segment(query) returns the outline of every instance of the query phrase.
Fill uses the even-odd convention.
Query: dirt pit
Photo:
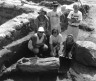
[[[26,74],[28,73],[23,74],[25,73],[21,73],[19,72],[20,73],[15,73],[8,75],[7,75],[3,77],[2,77],[0,81],[96,81],[96,70],[95,68],[87,67],[77,63],[75,63],[66,74],[67,75],[59,75],[55,73],[56,74],[28,74],[30,73]],[[80,30],[79,33],[78,40],[88,40],[92,41],[96,43],[96,1],[94,0],[81,0],[82,3],[91,4],[91,7],[92,5],[89,15],[89,19],[88,17],[86,21],[90,23],[88,24],[93,28],[95,28],[94,32],[87,32]],[[64,32],[62,33],[65,38],[66,36],[66,32]]]

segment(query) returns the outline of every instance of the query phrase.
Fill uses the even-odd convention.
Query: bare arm
[[[29,50],[33,51],[32,50],[33,48],[32,44],[32,40],[29,40],[28,45]]]
[[[37,30],[39,25],[38,22],[39,22],[38,17],[34,20],[36,27]]]
[[[35,35],[33,35],[30,39],[28,43],[28,49],[29,47],[31,48],[34,47],[32,48],[37,47],[38,47],[36,43],[37,39]]]
[[[74,19],[72,19],[72,16],[73,12],[71,10],[67,17],[68,18],[68,22],[70,25],[73,21],[74,23]]]
[[[48,25],[48,30],[51,31],[51,27],[50,16],[51,16],[50,12],[46,14],[48,15],[47,16],[49,21],[48,20],[49,27]]]

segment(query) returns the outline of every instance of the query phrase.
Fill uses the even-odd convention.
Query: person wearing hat
[[[39,14],[36,19],[35,23],[37,27],[38,30],[38,27],[42,26],[43,28],[44,26],[45,33],[48,29],[49,24],[49,20],[46,14],[47,13],[42,7],[38,13]]]
[[[30,39],[28,43],[28,47],[30,51],[31,50],[36,56],[40,57],[45,56],[43,54],[48,48],[49,47],[45,44],[47,39],[46,40],[46,35],[44,33],[44,28],[43,27],[39,27],[37,33],[34,34]]]
[[[70,14],[69,12],[67,19],[68,17],[68,27],[67,34],[69,34],[67,35],[72,34],[75,41],[77,40],[77,37],[78,35],[80,22],[82,21],[82,12],[79,11],[79,6],[76,2],[73,6],[73,9],[75,10],[71,11],[70,10]]]
[[[57,9],[59,5],[57,1],[54,1],[52,5],[53,6],[53,10],[47,13],[48,19],[49,17],[50,27],[50,31],[52,31],[52,29],[58,29],[60,33],[61,31],[60,21],[60,17],[61,13],[56,11],[58,10]]]
[[[50,41],[49,42],[51,50],[50,55],[52,56],[56,56],[54,57],[58,56],[59,49],[61,44],[62,44],[63,40],[63,38],[61,34],[59,33],[58,29],[53,29],[52,31],[52,35],[50,37]]]

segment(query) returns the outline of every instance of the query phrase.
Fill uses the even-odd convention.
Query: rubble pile
[[[39,7],[38,6],[31,3],[31,6],[30,4],[25,2],[25,3],[20,0],[13,1],[11,0],[6,0],[2,1],[4,0],[0,1],[0,21],[1,19],[0,24],[1,24],[0,29],[0,49],[2,49],[2,47],[12,42],[13,41],[14,41],[25,36],[31,31],[33,31],[33,29],[31,28],[35,27],[34,24],[34,20],[38,14],[34,12],[37,11],[42,7],[37,8]]]
[[[31,13],[27,14],[23,14],[12,19],[8,21],[0,26],[0,47],[2,50],[2,47],[7,45],[12,42],[25,36],[30,32],[32,31],[32,27],[34,27],[34,18],[33,14],[29,14]],[[31,24],[30,22],[31,20]]]
[[[3,24],[9,20],[17,16],[23,14],[21,13],[25,13],[34,12],[34,8],[28,8],[27,4],[26,6],[26,3],[23,2],[23,3],[19,0],[14,1],[10,0],[5,0],[3,1],[4,0],[0,1],[0,20],[3,20],[1,21],[0,21],[0,25]]]

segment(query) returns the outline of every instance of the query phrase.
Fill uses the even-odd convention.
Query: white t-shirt
[[[67,18],[70,19],[74,18],[74,19],[82,21],[82,14],[79,10],[76,14],[74,11],[70,11],[70,12]],[[75,22],[71,23],[69,22],[71,25],[75,25],[77,26],[81,23],[77,23]]]
[[[63,42],[63,38],[61,34],[57,34],[59,35],[56,37],[52,35],[50,37],[50,43],[49,41],[50,44],[57,43],[62,43]]]
[[[60,17],[61,13],[56,11],[57,12],[52,11],[50,12],[48,12],[47,16],[50,18],[51,30],[57,27],[60,27]]]

